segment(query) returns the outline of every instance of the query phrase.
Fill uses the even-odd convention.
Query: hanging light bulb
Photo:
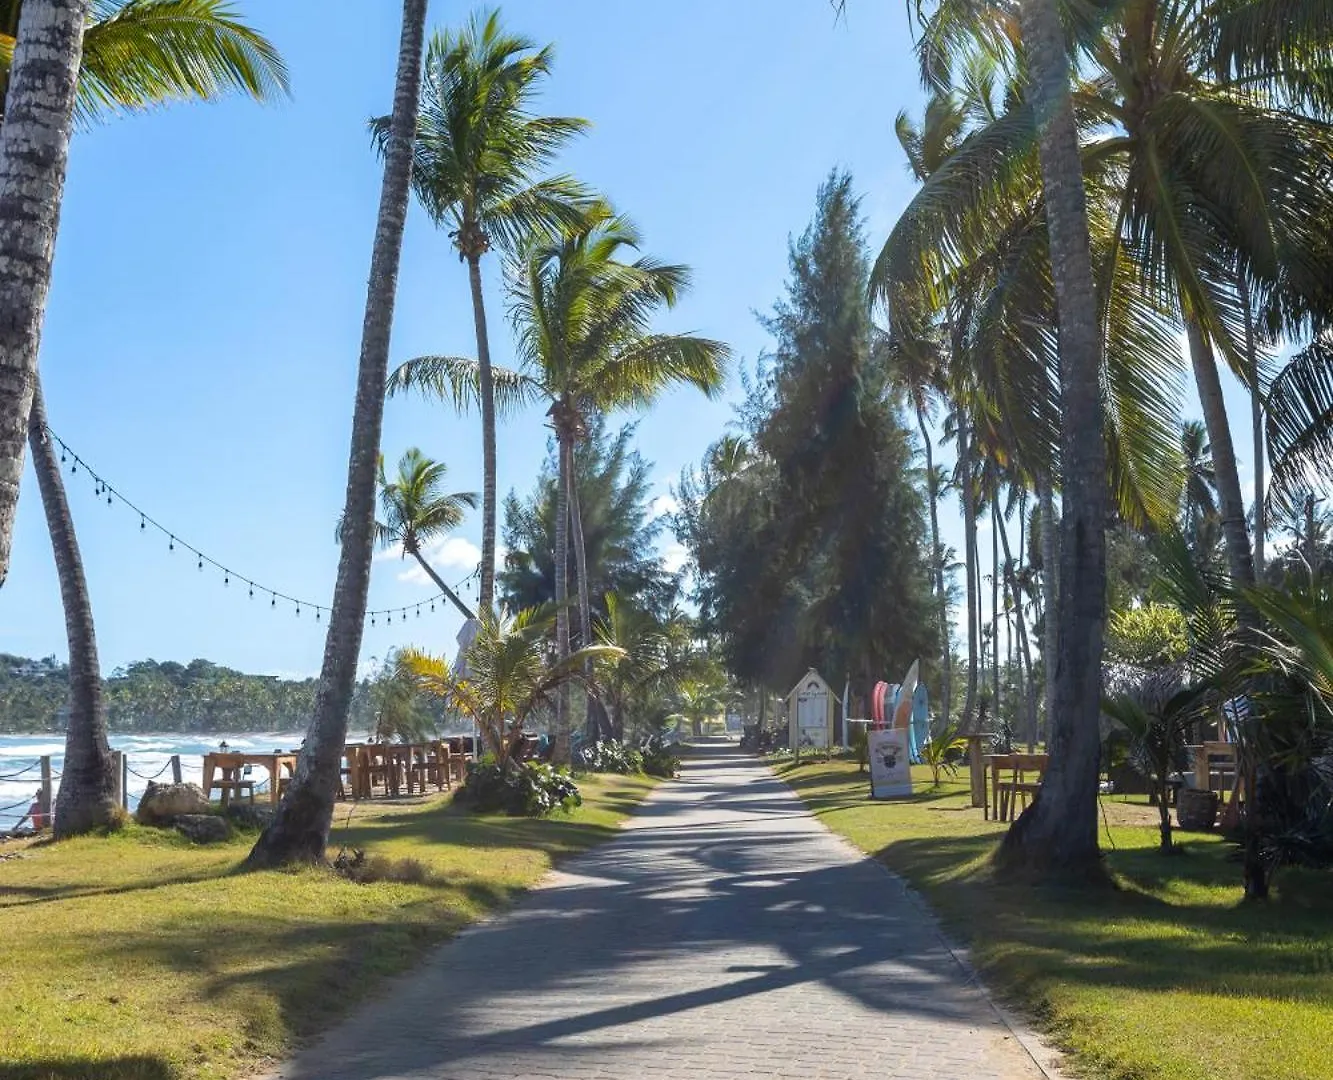
[[[321,611],[317,606],[316,611],[316,621],[319,622],[321,621]]]
[[[169,537],[169,551],[174,551],[174,536]]]
[[[224,571],[224,586],[229,586],[230,581],[229,578],[229,572]]]
[[[295,613],[298,618],[301,613],[300,605],[298,601],[295,606]]]
[[[198,558],[197,569],[201,571],[203,570],[203,560],[201,554]]]
[[[249,585],[248,592],[249,598],[253,599],[254,593],[253,583],[251,582],[247,584]]]
[[[61,455],[60,459],[61,463],[66,463],[66,454],[65,450],[62,445]]]
[[[71,475],[76,474],[77,472],[77,457],[71,465]]]
[[[276,607],[276,595],[271,592],[271,607]]]
[[[418,617],[419,618],[421,614],[420,605],[417,605],[416,610],[416,617]]]
[[[109,506],[112,505],[112,497],[108,490],[107,499],[107,503]],[[108,489],[103,489],[106,490]]]
[[[374,626],[376,625],[376,621],[374,613],[372,613],[371,618],[371,625]]]
[[[142,514],[141,516],[141,531],[144,531],[146,528],[146,522]]]

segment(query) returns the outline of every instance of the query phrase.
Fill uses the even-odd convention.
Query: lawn
[[[362,804],[346,826],[344,809],[336,819],[331,854],[344,845],[388,858],[420,860],[430,874],[424,883],[356,884],[323,869],[241,874],[235,872],[254,835],[213,847],[194,847],[173,833],[130,826],[115,836],[33,846],[0,861],[0,1080],[90,1077],[123,1080],[231,1078],[247,1074],[327,1025],[390,976],[416,964],[428,949],[531,885],[558,859],[607,839],[653,784],[644,778],[597,776],[580,780],[585,805],[568,816],[537,820],[474,816],[453,808],[447,795],[414,803]]]
[[[776,767],[828,826],[909,880],[941,915],[953,936],[969,945],[972,959],[996,993],[1032,1014],[1083,1074],[1125,1080],[1314,1080],[1333,1077],[1333,875],[1282,871],[1275,898],[1266,904],[1245,904],[1240,899],[1239,870],[1224,842],[1212,835],[1181,834],[1187,853],[1171,858],[1156,853],[1155,810],[1109,796],[1102,838],[1116,889],[1031,889],[997,881],[987,859],[1005,826],[983,821],[981,809],[972,809],[961,779],[932,792],[927,769],[914,770],[917,792],[909,801],[870,803],[866,778],[848,761]]]

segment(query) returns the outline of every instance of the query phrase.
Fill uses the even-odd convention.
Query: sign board
[[[871,796],[876,799],[908,796],[912,794],[910,759],[909,732],[905,729],[879,729],[868,732],[868,751],[871,781]]]
[[[796,698],[797,724],[799,745],[803,747],[810,746],[823,749],[828,747],[829,689],[820,679],[810,679],[798,691]]]
[[[725,715],[725,728],[728,733],[741,733],[743,729],[743,717],[740,711],[734,707],[728,709]]]

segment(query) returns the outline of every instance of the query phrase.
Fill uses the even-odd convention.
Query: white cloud
[[[663,565],[669,573],[674,573],[682,569],[687,563],[689,559],[689,552],[685,545],[679,542],[671,542],[664,546],[661,556]]]
[[[649,511],[654,516],[659,516],[677,513],[681,507],[678,501],[672,494],[668,493],[654,498],[649,505]]]
[[[424,546],[421,553],[426,562],[446,579],[451,575],[459,577],[476,569],[480,559],[480,549],[464,536],[450,535],[435,539]],[[417,561],[413,558],[396,578],[400,581],[429,586],[434,585]],[[401,548],[397,553],[401,558]]]

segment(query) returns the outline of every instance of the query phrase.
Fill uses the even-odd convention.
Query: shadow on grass
[[[136,1056],[104,1059],[66,1058],[20,1064],[0,1062],[0,1080],[172,1080],[177,1075],[164,1061],[152,1057]]]

